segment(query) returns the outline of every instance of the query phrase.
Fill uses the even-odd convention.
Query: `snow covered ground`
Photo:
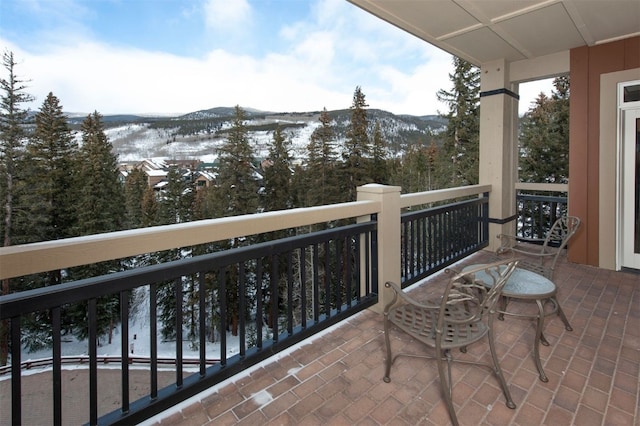
[[[173,159],[198,159],[206,163],[212,163],[217,156],[216,151],[227,139],[205,134],[185,136],[177,134],[177,129],[151,129],[147,123],[142,124],[128,124],[106,129],[105,133],[112,144],[120,162],[134,162],[153,157],[165,157]],[[301,127],[284,129],[284,136],[291,141],[291,153],[294,158],[301,158],[306,155],[306,147],[309,143],[311,134],[321,123],[312,121]],[[250,131],[249,137],[254,149],[254,155],[258,158],[266,158],[273,139],[273,131]]]
[[[134,310],[129,321],[129,341],[125,349],[131,357],[149,357],[151,342],[148,299],[144,298],[140,304],[141,309]],[[106,336],[102,336],[97,351],[98,357],[107,356],[119,357],[122,353],[121,336],[121,327],[117,326],[114,331],[110,344]],[[89,356],[88,341],[80,341],[70,334],[62,337],[61,356]],[[177,341],[164,341],[161,336],[157,335],[158,358],[175,358]],[[52,349],[43,349],[30,352],[23,348],[21,356],[23,362],[52,358]],[[239,353],[239,337],[226,333],[227,359]],[[190,341],[182,341],[183,358],[199,359],[199,349],[193,346]],[[220,346],[219,339],[213,343],[208,342],[206,348],[206,359],[220,359]],[[51,367],[46,366],[41,368],[32,368],[28,371],[32,374]],[[0,375],[0,381],[11,377],[7,375]],[[197,370],[197,366],[192,367],[186,366],[185,370],[192,368]],[[162,324],[157,324],[159,329]],[[118,365],[114,363],[114,368]],[[84,368],[88,367],[84,363]]]

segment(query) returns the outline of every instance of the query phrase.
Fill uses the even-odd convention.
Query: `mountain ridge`
[[[215,107],[170,117],[135,114],[112,114],[103,116],[105,131],[121,161],[139,161],[146,158],[159,157],[171,157],[175,159],[200,159],[205,162],[212,162],[217,156],[216,151],[224,142],[235,117],[235,107]],[[319,120],[321,111],[292,112],[265,111],[242,107],[246,115],[245,126],[258,158],[266,158],[275,129],[279,127],[291,142],[293,154],[298,158],[303,158],[312,133],[321,124]],[[428,144],[432,142],[438,143],[438,135],[446,127],[447,119],[436,115],[414,116],[406,114],[398,115],[379,109],[367,109],[370,135],[378,123],[381,133],[386,142],[389,153],[393,155],[403,152],[416,143]],[[351,109],[327,111],[332,120],[338,151],[344,144],[351,116]],[[70,124],[77,132],[85,117],[67,115]]]

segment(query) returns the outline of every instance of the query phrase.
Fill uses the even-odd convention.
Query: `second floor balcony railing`
[[[21,360],[25,321],[37,315],[46,326],[51,345],[52,374],[51,401],[41,401],[53,406],[52,424],[65,423],[65,414],[62,409],[62,347],[68,312],[80,306],[87,313],[85,327],[89,369],[87,421],[92,424],[130,424],[146,419],[367,307],[375,307],[383,295],[378,291],[381,280],[393,279],[407,285],[487,245],[487,186],[475,186],[401,196],[396,189],[376,185],[361,187],[357,202],[236,217],[2,248],[0,252],[0,278],[6,279],[158,251],[182,248],[254,235],[268,235],[274,231],[321,227],[337,221],[346,225],[124,271],[0,297],[0,320],[10,335],[11,423],[22,423]],[[108,412],[100,407],[99,349],[101,304],[106,298],[110,300],[120,343],[120,409]],[[149,331],[149,394],[132,402],[129,383],[131,334],[129,328],[133,313],[131,303],[134,294],[143,297]],[[175,378],[170,386],[158,386],[158,343],[162,335],[175,341]],[[185,344],[198,347],[197,360],[185,361]],[[412,207],[412,211],[401,214],[401,210]],[[422,208],[434,203],[439,206]]]
[[[547,232],[558,218],[568,214],[568,199],[567,197],[568,185],[564,184],[536,184],[520,183],[515,186],[518,191],[516,198],[516,211],[518,219],[516,226],[516,236],[531,239],[544,239]]]

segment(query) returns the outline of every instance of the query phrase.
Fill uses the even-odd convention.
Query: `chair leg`
[[[500,311],[498,315],[498,319],[502,321],[504,320],[504,313],[506,310],[509,300],[507,297],[503,296],[501,297],[500,298],[500,303],[499,301],[500,307]]]
[[[539,310],[537,318],[536,335],[534,341],[534,361],[536,365],[537,369],[539,373],[539,377],[542,382],[548,382],[548,379],[543,369],[540,357],[539,346],[541,342],[542,338],[542,331],[544,327],[544,309],[543,302],[539,299],[535,301]]]
[[[500,366],[495,347],[493,331],[492,317],[489,320],[489,330],[488,335],[490,350],[492,358],[493,363],[494,371],[502,388],[506,401],[506,406],[511,409],[515,409],[516,405],[513,401],[506,381]]]
[[[542,331],[540,334],[540,342],[545,346],[550,346],[550,344],[544,335],[544,334]]]
[[[391,347],[389,333],[390,330],[389,321],[385,314],[384,321],[384,332],[386,349],[385,370],[385,374],[383,378],[383,382],[390,383],[390,372],[392,361]]]
[[[552,302],[556,305],[557,309],[557,312],[564,324],[567,331],[573,331],[573,330],[568,320],[561,307],[561,306],[557,300],[558,299],[554,297],[553,299],[552,297]]]
[[[458,426],[459,424],[456,416],[452,399],[452,393],[451,356],[449,349],[444,351],[440,351],[436,356],[437,363],[441,387],[442,393],[453,425]],[[446,359],[447,365],[447,370],[445,371],[443,358]]]

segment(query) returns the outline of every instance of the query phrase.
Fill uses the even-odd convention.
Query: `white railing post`
[[[357,188],[357,201],[367,200],[378,201],[381,206],[378,216],[378,304],[371,308],[377,312],[382,312],[385,305],[392,298],[391,290],[386,289],[384,285],[386,281],[392,281],[400,285],[401,275],[401,262],[400,257],[401,253],[400,240],[401,242],[400,196],[401,188],[397,186],[390,186],[375,184],[368,184]]]

